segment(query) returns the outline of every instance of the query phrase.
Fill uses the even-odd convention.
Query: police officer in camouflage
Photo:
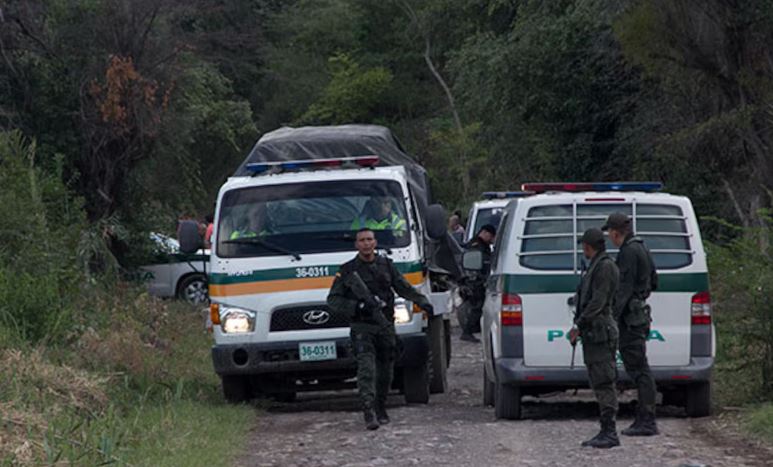
[[[590,265],[583,275],[574,300],[576,307],[574,326],[569,332],[570,341],[574,346],[580,338],[582,342],[584,362],[587,368],[591,387],[599,404],[601,431],[594,437],[581,445],[597,448],[611,448],[620,444],[616,429],[616,416],[618,409],[616,389],[617,374],[615,356],[617,348],[618,330],[612,315],[612,308],[619,281],[618,268],[605,251],[605,239],[602,231],[596,228],[592,228],[584,232],[581,241],[585,257],[590,260]]]
[[[342,266],[336,276],[327,299],[330,308],[348,313],[351,318],[351,340],[357,364],[357,374],[358,388],[363,407],[365,424],[368,430],[374,430],[390,421],[384,405],[391,385],[396,354],[396,336],[393,321],[395,293],[415,303],[431,316],[434,310],[428,299],[411,286],[390,260],[375,253],[377,242],[373,231],[364,227],[357,232],[355,246],[358,252],[356,257]],[[352,288],[350,280],[356,271],[372,296],[360,297]]]
[[[619,349],[626,371],[636,385],[638,394],[638,409],[635,420],[630,427],[622,431],[622,435],[635,436],[651,436],[659,434],[655,419],[656,385],[648,364],[646,353],[646,341],[649,335],[651,318],[649,305],[645,301],[657,286],[657,276],[652,258],[641,238],[634,235],[627,215],[619,212],[610,215],[602,229],[608,230],[610,239],[619,249],[617,263],[620,273],[620,285],[616,297],[614,314],[620,332]]]

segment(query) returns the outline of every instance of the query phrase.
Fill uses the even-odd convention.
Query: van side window
[[[670,205],[646,204],[636,204],[636,210],[635,231],[643,240],[652,253],[653,259],[658,269],[675,269],[687,266],[692,263],[692,252],[690,244],[690,239],[682,209],[678,206]]]
[[[495,271],[497,267],[499,261],[500,253],[502,253],[501,245],[504,241],[504,239],[509,237],[509,232],[511,229],[507,223],[508,217],[508,213],[504,212],[500,222],[499,227],[500,231],[496,237],[494,245],[494,253],[491,266],[491,271]]]

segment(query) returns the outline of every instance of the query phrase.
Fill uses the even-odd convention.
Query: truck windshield
[[[354,181],[311,182],[243,188],[227,192],[222,198],[217,236],[217,256],[222,257],[244,257],[277,255],[277,247],[298,254],[354,250],[354,238],[357,230],[366,227],[374,230],[379,246],[386,248],[404,247],[410,244],[410,233],[403,192],[399,183],[392,181],[358,180]],[[264,242],[233,241],[248,238],[260,239]]]

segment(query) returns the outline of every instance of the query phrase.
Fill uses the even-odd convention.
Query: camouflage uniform
[[[582,342],[584,360],[588,371],[590,383],[599,404],[602,423],[609,420],[613,425],[618,409],[618,402],[616,392],[616,383],[617,377],[615,357],[618,338],[618,330],[612,315],[612,305],[618,285],[619,279],[618,269],[614,262],[604,251],[600,251],[593,258],[588,270],[583,276],[579,286],[577,301],[578,305],[575,323],[579,330]]]
[[[480,331],[480,321],[482,314],[482,309],[485,300],[486,282],[490,274],[492,254],[490,245],[482,241],[478,238],[475,238],[466,245],[466,250],[477,250],[481,252],[482,256],[482,267],[481,271],[467,281],[466,287],[469,291],[468,304],[468,312],[464,319],[460,324],[462,328],[463,333],[471,335]]]
[[[372,408],[383,409],[392,380],[394,363],[396,356],[396,336],[393,321],[395,293],[422,306],[429,303],[426,297],[411,286],[388,258],[377,256],[373,262],[365,262],[358,256],[344,264],[337,274],[328,296],[327,301],[331,309],[347,313],[351,318],[351,340],[357,363],[357,378],[360,397],[366,410]],[[357,271],[370,291],[386,303],[382,316],[374,316],[361,310],[359,301],[346,284],[347,275]]]
[[[615,303],[615,318],[620,331],[619,349],[626,371],[637,386],[640,412],[636,419],[643,417],[648,420],[654,420],[656,397],[657,392],[655,382],[649,367],[646,354],[646,341],[649,335],[651,318],[649,306],[644,302],[656,286],[657,278],[651,256],[640,238],[629,233],[620,248],[617,258],[617,263],[620,273],[620,287],[617,292]]]

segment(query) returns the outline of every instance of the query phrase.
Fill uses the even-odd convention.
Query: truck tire
[[[444,321],[442,316],[437,316],[430,319],[428,332],[430,341],[430,393],[434,394],[446,392],[447,388],[446,345]]]
[[[711,382],[704,382],[691,385],[686,389],[686,402],[685,407],[687,416],[695,418],[709,416],[711,413]]]
[[[403,368],[403,390],[406,403],[419,403],[424,404],[428,403],[430,391],[429,388],[429,369],[427,364],[414,367],[407,367]]]
[[[495,383],[491,382],[488,377],[486,367],[484,363],[483,368],[483,406],[486,407],[494,406],[495,400]]]
[[[273,397],[276,401],[286,403],[290,403],[296,401],[297,397],[297,392],[278,392],[273,395]]]
[[[205,275],[193,273],[184,277],[178,282],[177,289],[177,298],[186,302],[192,305],[198,305],[207,304],[209,301],[207,281]]]
[[[443,320],[445,335],[445,340],[446,344],[445,348],[446,354],[446,368],[450,367],[451,357],[452,357],[451,330],[451,323],[450,319],[445,319]]]
[[[221,379],[223,394],[227,402],[235,404],[242,403],[248,401],[252,397],[251,389],[248,378],[244,376],[236,375],[222,375]]]
[[[521,396],[519,387],[503,384],[498,381],[495,384],[494,399],[495,413],[496,419],[518,420],[521,416]]]

